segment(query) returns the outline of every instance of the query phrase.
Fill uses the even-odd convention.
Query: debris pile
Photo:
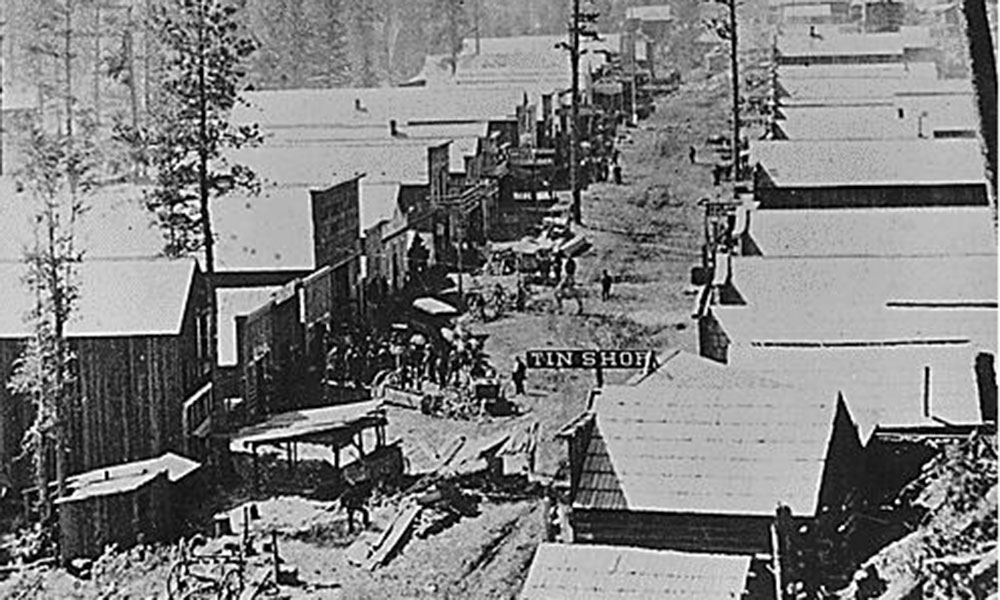
[[[463,518],[475,517],[480,514],[479,504],[483,498],[508,499],[515,497],[509,493],[511,478],[526,484],[533,468],[539,425],[536,421],[478,446],[468,446],[464,436],[458,437],[439,454],[436,466],[398,495],[386,499],[386,505],[394,512],[379,536],[365,535],[359,537],[348,551],[349,563],[368,570],[375,570],[385,565],[402,550],[408,540],[415,536],[424,539],[447,529]],[[496,482],[508,482],[506,495],[489,494],[478,488],[497,488]],[[482,485],[491,481],[494,485]]]
[[[997,452],[995,435],[979,435],[967,441],[946,449],[926,465],[921,475],[903,490],[895,502],[902,510],[915,509],[914,522],[910,523],[911,533],[884,548],[863,564],[851,584],[836,595],[843,600],[923,598],[997,598]]]

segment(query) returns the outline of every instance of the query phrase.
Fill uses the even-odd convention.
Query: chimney
[[[394,119],[389,121],[390,133],[391,137],[398,137],[399,134],[397,125],[397,121]]]
[[[997,397],[997,385],[994,361],[994,354],[982,352],[976,356],[974,369],[979,393],[980,414],[983,421],[996,423],[998,410]]]
[[[898,108],[898,112],[897,110],[899,120],[900,119],[903,119],[905,115],[904,110],[903,108]]]

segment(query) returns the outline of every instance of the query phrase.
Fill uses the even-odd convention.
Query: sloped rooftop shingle
[[[758,163],[774,184],[780,187],[894,186],[926,185],[985,184],[983,157],[978,140],[968,139],[930,141],[900,140],[832,140],[764,141],[751,144],[751,163]]]
[[[750,567],[750,557],[684,553],[615,546],[591,545],[571,545],[544,543],[538,547],[519,597],[523,600],[614,600],[622,598],[650,599],[655,598],[681,598],[695,600],[730,600],[743,594]]]
[[[830,311],[839,305],[848,308],[864,307],[879,308],[890,302],[956,302],[977,303],[997,301],[997,257],[995,253],[974,255],[948,256],[881,256],[745,257],[733,259],[732,283],[748,305],[770,309],[787,305],[817,307]]]
[[[947,208],[851,209],[819,210],[797,209],[773,209],[753,211],[750,215],[750,236],[764,256],[918,256],[988,254],[996,250],[997,242],[990,209],[986,207],[951,207]]]
[[[985,350],[996,354],[995,341],[990,348],[961,334],[961,327],[929,332],[925,327],[927,315],[914,315],[909,327],[901,325],[893,330],[885,323],[893,319],[879,319],[879,330],[872,331],[865,327],[871,320],[857,319],[838,329],[831,324],[815,327],[816,320],[806,316],[784,313],[781,319],[726,309],[717,314],[723,328],[733,341],[729,349],[729,363],[733,367],[784,380],[821,392],[841,391],[864,440],[876,426],[939,426],[944,422],[961,425],[981,423],[976,380],[973,368],[976,355]],[[982,336],[996,335],[996,310],[964,318],[972,327],[986,326]],[[924,414],[923,403],[925,392],[930,400],[930,415]],[[927,367],[931,370],[929,380],[924,377]]]
[[[84,260],[78,267],[76,279],[80,295],[66,328],[69,337],[91,337],[173,335],[179,333],[189,298],[194,273],[197,268],[195,259],[151,259]],[[0,308],[0,338],[24,338],[30,331],[23,318],[34,305],[34,296],[21,281],[27,267],[20,263],[0,263]]]
[[[652,378],[633,386],[607,386],[595,400],[595,430],[602,438],[613,473],[623,492],[626,510],[687,513],[770,515],[779,501],[788,505],[796,515],[813,515],[817,507],[828,442],[833,426],[836,393],[821,396],[750,375],[746,386],[739,385],[740,372],[730,371],[731,379],[723,386],[688,385],[665,376]],[[588,483],[591,473],[584,471],[580,483],[602,491],[612,487],[608,481],[599,486]],[[606,472],[595,472],[594,476],[607,476]],[[576,502],[578,508],[591,508]]]
[[[105,467],[70,477],[67,481],[69,495],[54,501],[59,504],[81,501],[97,497],[126,493],[138,489],[161,474],[165,474],[170,482],[174,483],[186,477],[201,467],[199,463],[169,452],[159,457]]]

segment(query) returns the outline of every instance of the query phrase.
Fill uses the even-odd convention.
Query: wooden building
[[[66,330],[75,359],[73,366],[76,383],[68,415],[68,464],[70,473],[156,456],[168,451],[183,452],[191,448],[191,433],[200,423],[191,421],[185,431],[184,404],[195,395],[209,403],[212,394],[203,393],[210,380],[211,355],[207,333],[207,289],[202,275],[194,259],[162,260],[86,260],[79,266],[79,300]],[[21,317],[33,306],[33,296],[19,281],[25,267],[20,264],[4,264],[0,280],[8,283],[0,291],[0,305],[4,306],[0,321],[0,378],[7,382],[29,332]],[[32,419],[31,403],[22,398],[12,397],[5,384],[0,387],[0,460],[8,464],[20,454],[22,438]]]
[[[107,545],[115,544],[121,551],[140,543],[170,542],[179,534],[185,511],[197,498],[197,474],[200,464],[172,453],[167,453],[155,458],[115,465],[83,473],[67,479],[68,495],[55,501],[58,512],[60,531],[60,559],[64,563],[79,557],[95,558],[101,555]]]
[[[835,392],[821,394],[727,368],[705,359],[678,351],[666,357],[656,372],[628,386],[609,386],[594,392],[588,412],[559,432],[568,441],[572,503],[570,521],[575,542],[634,546],[681,551],[749,555],[772,552],[771,531],[779,504],[789,507],[794,522],[826,529],[840,523],[857,481],[851,467],[862,449],[850,413]]]
[[[754,175],[754,196],[761,209],[783,208],[787,209],[810,208],[821,209],[879,207],[884,208],[962,206],[986,206],[988,201],[983,158],[978,140],[956,139],[952,140],[868,140],[864,141],[818,140],[757,142],[751,145],[751,163],[755,164]]]

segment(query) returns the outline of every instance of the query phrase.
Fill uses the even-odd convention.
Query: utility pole
[[[580,224],[582,220],[581,209],[581,196],[578,183],[578,124],[579,110],[578,106],[579,96],[579,58],[580,50],[579,46],[580,0],[573,0],[573,12],[570,33],[571,83],[571,94],[570,143],[569,155],[570,169],[570,185],[572,194],[571,217],[575,224]]]
[[[731,157],[733,166],[732,171],[733,181],[739,181],[741,177],[740,122],[740,111],[739,102],[740,98],[738,66],[738,41],[736,12],[737,0],[728,0],[729,14],[729,25],[731,48],[731,65],[733,104],[732,108],[733,132]]]
[[[579,112],[579,70],[580,56],[583,52],[580,47],[580,40],[581,36],[594,40],[600,39],[596,31],[589,28],[595,25],[599,14],[590,5],[586,12],[581,11],[581,0],[573,0],[573,12],[569,30],[570,36],[570,44],[561,43],[556,46],[569,50],[571,67],[571,114],[569,126],[570,130],[569,166],[570,185],[572,193],[571,218],[575,224],[581,224],[582,220],[581,199],[581,194],[579,182],[579,134],[578,130]]]
[[[130,101],[132,125],[134,128],[138,128],[138,104],[135,73],[134,58],[134,44],[133,29],[134,25],[133,16],[133,7],[129,5],[126,10],[127,19],[126,20],[126,59],[129,82]]]
[[[97,1],[94,5],[94,35],[95,39],[94,48],[94,71],[93,75],[94,79],[94,104],[95,124],[100,127],[101,114],[100,89],[101,67],[101,38],[102,34],[101,21],[101,2]]]

